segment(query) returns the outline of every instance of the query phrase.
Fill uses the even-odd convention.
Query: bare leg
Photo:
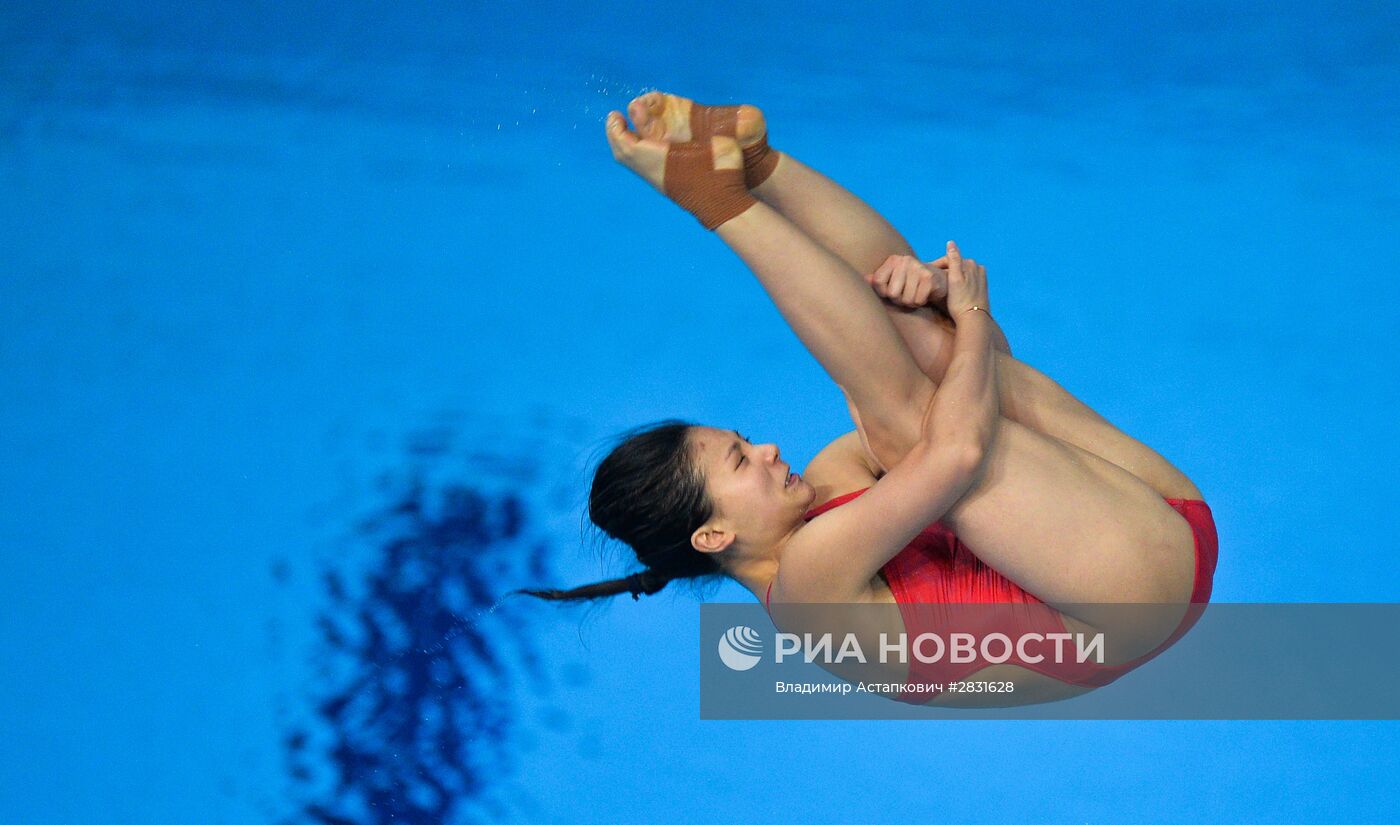
[[[861,199],[835,182],[784,152],[777,167],[764,183],[752,190],[754,195],[780,212],[820,244],[836,254],[858,273],[871,273],[891,254],[915,255],[914,250],[903,236],[882,216]]]
[[[1054,606],[1091,602],[1139,601],[1184,604],[1191,590],[1193,541],[1189,525],[1147,485],[1128,472],[1091,453],[1005,420],[988,456],[981,481],[949,513],[950,524],[985,561]],[[766,204],[758,202],[718,227],[717,233],[752,269],[799,339],[858,404],[876,455],[887,466],[895,466],[920,437],[921,419],[934,390],[884,315],[879,299],[843,261]],[[625,135],[618,115],[609,115],[609,135],[619,160],[656,185],[662,181],[666,144]],[[713,138],[716,169],[739,152],[733,138]]]
[[[1093,622],[1075,605],[1120,601],[1186,604],[1194,573],[1194,540],[1189,525],[1150,487],[1128,471],[1078,447],[1003,418],[979,483],[945,515],[945,522],[986,562],[1039,598],[1074,617]],[[858,407],[874,453],[884,466],[895,467],[918,439],[924,404],[906,384],[889,384],[889,378],[905,371],[898,353],[914,363],[876,305],[880,301],[847,266],[771,208],[759,203],[719,227],[717,233],[751,268],[799,338],[836,379],[857,382],[847,389]],[[861,396],[880,402],[881,417],[873,421]],[[1171,629],[1164,627],[1148,640],[1152,646]],[[930,393],[934,383],[920,375]]]
[[[774,210],[760,202],[718,227],[716,234],[751,268],[795,334],[860,410],[870,448],[882,465],[892,468],[918,442],[921,418],[936,388],[923,372],[882,310],[880,300],[842,260],[815,241]]]
[[[1005,353],[999,355],[998,372],[1002,416],[1099,456],[1141,478],[1165,498],[1201,499],[1201,493],[1187,477],[1153,449],[1125,434],[1046,375]],[[752,193],[776,209],[808,235],[842,259],[857,273],[870,273],[893,254],[915,255],[911,245],[893,226],[863,200],[820,173],[785,153],[769,178]],[[885,305],[895,328],[927,376],[940,384],[951,356],[952,323],[931,309],[907,310]]]
[[[732,199],[733,172],[742,169],[741,145],[734,137],[711,135],[708,140],[668,142],[669,132],[658,122],[638,124],[650,137],[633,132],[620,112],[608,113],[604,131],[615,158],[664,194],[691,186],[701,198],[690,205],[704,208],[703,198],[716,197],[742,207],[709,225],[750,266],[800,340],[860,409],[873,432],[867,443],[880,460],[893,467],[918,440],[922,416],[935,394],[935,386],[919,367],[882,310],[880,300],[841,259],[811,239],[775,210],[743,193],[744,198]],[[710,165],[706,171],[702,153],[707,142]],[[642,109],[639,97],[628,109]],[[718,187],[705,192],[706,180]],[[666,175],[674,173],[679,177],[667,182]]]

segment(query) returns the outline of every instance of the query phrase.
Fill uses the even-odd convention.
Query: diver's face
[[[815,497],[815,490],[791,470],[774,444],[753,444],[736,432],[709,427],[694,427],[690,432],[692,454],[706,480],[706,488],[716,511],[716,519],[739,537],[761,541],[792,529]]]

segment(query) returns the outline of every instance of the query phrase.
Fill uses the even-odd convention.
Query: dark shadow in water
[[[383,502],[355,528],[355,544],[369,551],[369,559],[353,568],[344,559],[323,563],[318,574],[329,605],[316,617],[321,641],[311,725],[290,729],[283,740],[296,811],[286,822],[345,823],[446,823],[515,819],[530,802],[513,791],[505,802],[525,724],[522,720],[534,690],[548,689],[550,681],[529,641],[534,623],[548,619],[528,598],[497,602],[497,595],[526,582],[546,581],[548,547],[527,529],[527,490],[488,492],[461,482],[430,482],[422,466],[439,460],[448,449],[441,433],[423,432],[410,439],[405,478],[382,477],[377,497]],[[546,724],[560,725],[561,711],[546,709]]]

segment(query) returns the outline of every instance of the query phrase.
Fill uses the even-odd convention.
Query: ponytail
[[[542,589],[544,590],[522,589],[512,591],[512,594],[522,594],[534,596],[541,599],[556,601],[585,601],[630,592],[634,600],[639,600],[639,594],[651,595],[663,589],[671,580],[648,570],[643,570],[625,577],[582,586],[568,590]]]
[[[645,568],[628,576],[569,589],[520,589],[511,592],[553,601],[585,601],[629,592],[636,601],[642,594],[653,595],[675,580],[703,581],[724,573],[713,555],[699,551],[691,545],[691,535],[714,515],[705,487],[705,480],[692,461],[688,435],[693,424],[671,420],[629,431],[596,469],[590,493],[589,517],[607,536],[629,544]]]

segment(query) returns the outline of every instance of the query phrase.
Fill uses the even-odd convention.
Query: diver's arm
[[[936,423],[952,427],[956,437],[971,438],[982,455],[988,450],[1000,415],[995,357],[992,346],[995,323],[990,314],[985,266],[963,259],[956,245],[950,241],[948,248],[947,307],[955,325],[953,354],[942,383],[930,407]],[[938,437],[938,429],[925,425],[923,432]]]
[[[911,256],[892,255],[873,273],[865,278],[881,301],[895,329],[922,373],[936,386],[946,381],[959,339],[957,324],[942,311],[931,308],[927,302],[935,299],[945,308],[949,306],[949,255],[926,265]],[[958,282],[952,299],[952,308],[955,313],[974,305],[987,306],[985,267],[970,259],[963,260],[958,256]],[[896,454],[894,462],[882,459],[871,447],[871,438],[862,422],[863,409],[848,391],[845,400],[874,467],[887,467],[898,461],[902,453]],[[987,314],[975,310],[971,313],[985,316],[976,322],[980,331],[985,323],[994,350],[998,340],[1005,340],[996,321]],[[993,377],[994,390],[1004,398],[1004,391]],[[971,293],[967,280],[969,276],[976,280]],[[994,355],[991,362],[1010,355]],[[967,347],[972,339],[963,339],[961,344]],[[950,254],[957,248],[950,241]],[[986,368],[996,371],[994,362]]]
[[[930,339],[937,339],[953,331],[955,325],[943,307],[930,304],[918,307],[908,307],[883,299],[882,304],[901,336],[915,353],[917,359],[919,353],[914,348],[918,342]],[[993,318],[992,345],[994,350],[1008,355],[1012,354],[1008,340],[999,324]]]
[[[924,414],[918,441],[902,460],[860,497],[823,515],[797,534],[783,564],[784,588],[799,601],[862,599],[874,575],[921,531],[945,515],[980,478],[999,420],[995,358],[991,344],[992,323],[987,311],[971,308],[985,303],[985,272],[972,272],[970,288],[960,285],[949,304],[958,318],[952,359],[943,381]]]
[[[952,354],[956,326],[947,316],[927,307],[912,310],[883,301],[886,311],[898,333],[923,373],[936,384],[943,382]],[[997,322],[992,319],[992,345],[998,360],[1010,357],[1009,347],[1005,346],[1005,339]]]
[[[908,310],[892,306],[886,302],[896,329],[905,341],[915,361],[926,376],[938,385],[946,381],[956,347],[957,327],[943,315],[935,316],[930,309],[924,308],[916,316]],[[867,463],[878,478],[885,470],[870,448],[868,437],[862,425],[859,410],[851,396],[842,387],[852,420],[856,427]],[[974,311],[991,329],[993,353],[989,360],[993,376],[993,384],[999,399],[1005,396],[995,366],[1000,358],[1009,358],[1009,354],[1002,354],[995,344],[999,326],[989,314]]]
[[[927,438],[970,444],[980,459],[990,446],[1000,415],[995,355],[992,345],[995,322],[986,310],[961,308],[955,331],[952,357],[929,411],[933,419],[925,429]]]

